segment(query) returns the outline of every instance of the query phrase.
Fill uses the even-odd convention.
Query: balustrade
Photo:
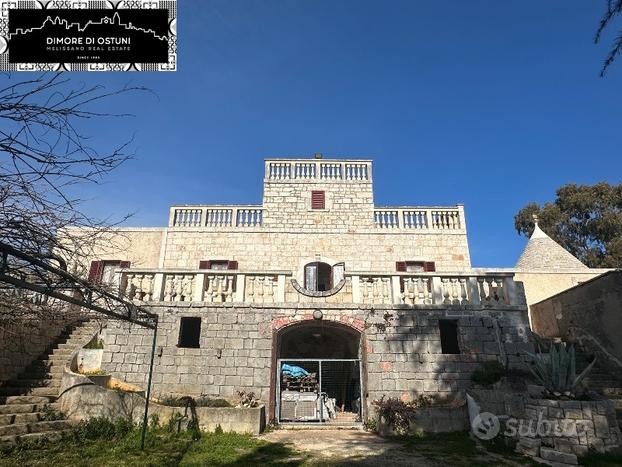
[[[484,308],[524,305],[518,298],[512,273],[501,272],[471,273],[396,273],[382,274],[358,273],[346,273],[353,304],[431,306],[478,306]],[[177,271],[167,270],[118,269],[121,294],[130,299],[143,302],[199,302],[215,304],[237,303],[262,304],[285,303],[286,277],[292,274],[288,272],[248,272],[216,270]]]
[[[263,224],[263,209],[258,206],[203,206],[199,208],[173,208],[172,221],[172,227],[206,227],[217,228],[240,227],[261,227]]]
[[[374,209],[374,225],[378,228],[389,229],[393,228],[414,229],[425,230],[423,229],[444,230],[458,230],[463,228],[463,220],[462,207],[458,206],[456,209],[411,208],[382,208]]]
[[[192,227],[196,227],[201,226],[201,219],[202,213],[201,209],[191,209],[176,209],[174,217],[174,226]]]
[[[320,179],[324,181],[366,181],[371,180],[371,161],[340,161],[316,160],[299,160],[293,159],[284,161],[278,160],[270,160],[266,161],[266,179],[275,181],[295,179],[296,180],[303,180]]]
[[[399,227],[399,212],[396,210],[374,210],[374,223],[377,228],[395,228]]]
[[[507,273],[498,275],[489,273],[476,275],[465,273],[450,275],[434,273],[405,273],[366,275],[359,275],[355,273],[347,273],[352,282],[353,303],[376,304],[437,305],[475,305],[485,307],[492,307],[502,305],[519,305],[512,273]]]

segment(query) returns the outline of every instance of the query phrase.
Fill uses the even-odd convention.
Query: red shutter
[[[396,262],[396,271],[399,272],[406,272],[407,268],[406,267],[406,262],[400,261],[398,262]]]
[[[325,192],[323,191],[312,191],[311,194],[311,208],[314,209],[325,209]]]
[[[129,261],[120,261],[119,264],[119,268],[130,268],[131,262]]]
[[[230,270],[237,270],[238,268],[238,262],[236,261],[228,261],[228,267],[226,267]]]
[[[425,262],[424,265],[424,271],[429,272],[434,272],[436,271],[435,266],[435,262]]]
[[[199,261],[199,269],[211,269],[211,261],[207,260],[203,260]]]
[[[95,283],[99,283],[101,280],[103,272],[103,261],[92,261],[90,267],[88,277],[88,281]]]

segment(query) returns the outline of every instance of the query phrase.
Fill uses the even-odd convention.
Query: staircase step
[[[36,404],[9,404],[7,405],[0,405],[0,416],[8,414],[31,413],[35,412],[39,406]]]
[[[11,381],[11,385],[15,387],[27,387],[32,388],[37,387],[41,387],[60,388],[60,379],[45,379],[39,378],[37,379],[19,379]]]
[[[33,404],[42,405],[53,402],[57,399],[57,396],[49,396],[20,395],[16,396],[10,396],[0,397],[0,403],[10,405],[14,405]]]
[[[6,397],[15,396],[57,396],[59,391],[59,387],[36,387],[32,388],[26,387],[21,387],[9,386],[0,388],[0,396],[8,396]]]
[[[72,426],[72,422],[67,420],[56,420],[54,421],[43,421],[27,424],[29,433],[37,433],[50,431],[54,431],[71,428]]]
[[[7,436],[27,434],[29,433],[28,428],[28,424],[8,424],[10,425],[0,426],[0,436]]]
[[[34,413],[22,413],[14,414],[0,415],[0,427],[12,424],[26,424],[41,421],[43,415],[39,412]]]
[[[15,444],[19,442],[23,442],[38,439],[45,439],[52,442],[58,441],[65,435],[70,433],[72,429],[65,429],[61,430],[53,431],[30,433],[21,435],[4,436],[0,436],[0,445],[8,445]]]
[[[70,421],[64,420],[58,420],[54,421],[39,421],[31,423],[13,424],[0,427],[0,436],[24,435],[32,433],[40,433],[64,430],[71,428],[72,424]]]

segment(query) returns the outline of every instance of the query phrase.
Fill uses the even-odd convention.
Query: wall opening
[[[178,347],[187,348],[200,348],[201,319],[200,317],[182,317],[180,320],[180,330],[179,334]]]
[[[285,328],[280,334],[278,341],[276,394],[277,420],[282,423],[327,423],[339,425],[358,424],[362,419],[362,386],[360,352],[361,336],[359,332],[346,326],[319,321],[315,321]]]
[[[439,322],[439,327],[441,344],[442,354],[459,354],[460,352],[458,337],[458,320],[453,320],[441,319]]]

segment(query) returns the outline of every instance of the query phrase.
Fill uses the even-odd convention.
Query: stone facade
[[[153,378],[153,395],[186,394],[233,398],[238,390],[254,391],[268,408],[268,418],[274,418],[277,401],[277,368],[284,336],[298,333],[313,340],[313,334],[302,332],[313,326],[334,336],[341,333],[356,342],[359,350],[349,357],[360,365],[360,397],[348,395],[348,400],[362,409],[349,409],[362,417],[370,410],[371,402],[384,396],[410,399],[422,394],[456,395],[470,386],[471,373],[482,361],[497,359],[509,366],[522,366],[525,352],[531,350],[524,293],[514,282],[512,272],[471,268],[463,207],[378,207],[374,205],[371,161],[309,159],[305,160],[270,159],[265,162],[263,204],[256,206],[172,206],[167,228],[119,230],[124,247],[111,254],[116,239],[108,238],[106,252],[93,251],[93,261],[115,260],[132,262],[116,271],[116,281],[121,293],[159,315]],[[126,323],[109,322],[102,365],[117,378],[139,386],[146,385],[152,345],[152,332]],[[333,274],[323,288],[309,288],[306,277],[309,264],[322,263]],[[198,342],[192,347],[181,343],[181,318],[199,318]],[[448,332],[453,348],[443,344],[442,332]],[[306,352],[315,359],[326,348]],[[441,322],[454,330],[442,331]]]
[[[512,366],[521,366],[524,352],[534,350],[528,340],[528,326],[524,309],[520,307],[483,311],[477,308],[447,309],[440,308],[423,310],[410,307],[322,306],[323,316],[322,321],[352,328],[361,334],[361,356],[364,378],[363,386],[368,410],[370,402],[383,396],[408,400],[425,393],[450,395],[464,390],[471,386],[470,375],[481,361],[500,358]],[[154,395],[187,394],[231,398],[240,389],[253,391],[273,410],[272,394],[275,362],[274,356],[280,329],[315,320],[312,315],[314,308],[288,305],[268,307],[207,307],[198,303],[149,307],[160,316],[153,381]],[[112,322],[108,327],[102,367],[121,379],[140,386],[146,384],[151,350],[151,332],[135,326],[130,328],[127,324]],[[195,349],[177,347],[180,317],[200,316],[202,323],[200,348]],[[439,336],[438,320],[445,318],[457,319],[461,354],[442,354]]]

